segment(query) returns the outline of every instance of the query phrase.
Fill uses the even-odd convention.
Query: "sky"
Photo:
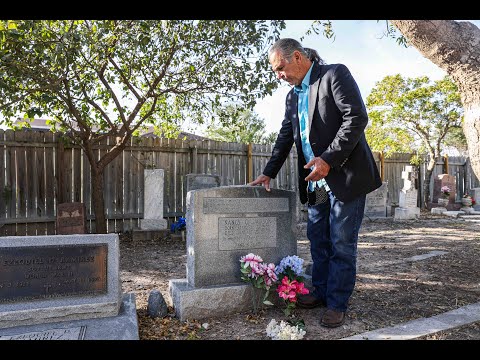
[[[432,80],[438,80],[445,76],[446,72],[421,55],[419,51],[413,47],[406,48],[397,44],[394,39],[385,37],[386,25],[385,21],[369,20],[333,20],[332,23],[335,34],[335,39],[328,39],[322,34],[313,34],[306,37],[302,42],[304,46],[316,49],[320,56],[329,64],[342,63],[347,66],[358,85],[363,98],[365,102],[373,87],[386,76],[400,74],[404,77],[412,77],[427,76]],[[253,110],[266,122],[266,133],[279,131],[283,117],[285,107],[284,103],[286,95],[290,89],[289,85],[282,81],[281,85],[273,94],[259,101]],[[299,40],[304,35],[314,20],[286,20],[286,28],[281,32],[280,37],[290,37]],[[203,132],[187,121],[183,130],[199,134]],[[480,20],[468,20],[476,25],[480,28]]]
[[[346,64],[359,87],[365,103],[367,97],[376,84],[386,76],[400,74],[404,77],[412,77],[427,76],[432,80],[439,80],[448,74],[422,55],[412,46],[407,48],[397,44],[393,38],[382,37],[386,29],[386,21],[368,20],[333,20],[332,23],[335,34],[335,39],[327,39],[321,34],[311,34],[302,41],[303,46],[316,49],[319,54],[328,64],[341,63]],[[290,89],[289,85],[282,81],[283,85],[279,87],[273,95],[265,98],[258,102],[254,109],[257,114],[265,120],[267,133],[279,131],[283,117],[285,107],[284,103],[286,95]],[[286,28],[281,32],[280,37],[290,37],[299,40],[305,33],[313,22],[312,20],[286,20]],[[480,20],[467,20],[480,27]]]

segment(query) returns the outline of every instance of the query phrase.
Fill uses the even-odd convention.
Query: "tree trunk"
[[[106,222],[104,201],[103,190],[104,186],[103,175],[103,169],[100,171],[92,165],[91,167],[92,193],[93,208],[95,216],[95,233],[102,234],[107,233],[107,229]]]
[[[463,129],[465,134],[472,168],[476,176],[480,179],[480,28],[469,22],[459,22],[451,20],[389,20],[392,24],[398,28],[408,41],[412,45],[425,57],[444,70],[459,88],[464,109],[464,125]]]
[[[92,190],[92,197],[93,209],[95,217],[95,233],[103,234],[107,233],[107,228],[105,212],[104,195],[104,180],[103,176],[104,170],[108,164],[121,154],[132,136],[127,135],[119,141],[105,154],[97,161],[93,149],[91,140],[84,140],[83,145],[86,155],[89,160],[91,172]]]
[[[432,175],[435,165],[436,161],[435,157],[430,156],[430,161],[429,159],[425,174],[425,179],[423,185],[423,194],[424,194],[423,198],[424,208],[428,209],[428,204],[430,196],[430,184]]]

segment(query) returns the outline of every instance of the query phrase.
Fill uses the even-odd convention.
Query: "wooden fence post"
[[[57,152],[56,156],[57,160],[56,162],[57,188],[57,195],[56,193],[57,204],[60,204],[64,202],[64,146],[63,139],[59,138],[57,132]]]
[[[190,140],[191,160],[191,173],[195,174],[196,172],[197,174],[197,159],[198,149],[196,144],[196,140],[192,140],[191,142]],[[193,146],[191,145],[194,144]]]
[[[384,180],[384,154],[382,150],[379,155],[380,159],[380,171],[381,171],[380,173],[382,184]]]
[[[252,143],[249,143],[248,145],[247,156],[247,177],[248,183],[252,182],[253,180],[253,148]]]
[[[448,156],[449,155],[445,155],[444,158],[444,172],[445,174],[449,174]]]

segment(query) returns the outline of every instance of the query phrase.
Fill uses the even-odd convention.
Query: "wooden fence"
[[[261,174],[272,152],[272,145],[251,145],[210,141],[169,139],[142,137],[133,138],[123,153],[107,166],[104,173],[104,198],[108,232],[123,232],[139,226],[139,219],[143,218],[143,169],[148,168],[164,168],[164,217],[169,219],[169,223],[185,215],[185,175],[191,173],[220,175],[223,185],[239,185],[247,183]],[[67,143],[59,133],[25,130],[17,131],[0,129],[0,236],[13,235],[34,235],[55,234],[56,206],[64,202],[82,202],[86,204],[88,232],[95,232],[95,220],[92,211],[90,165],[81,147]],[[375,157],[378,166],[389,185],[389,203],[398,203],[398,191],[402,188],[401,171],[410,159],[411,154],[398,154],[386,159],[376,152]],[[479,182],[471,170],[467,158],[449,158],[449,173],[457,177],[457,200],[466,189],[479,186]],[[296,152],[294,147],[278,176],[271,183],[273,188],[297,190]],[[108,138],[94,147],[97,156],[102,156],[115,142],[115,138]],[[438,162],[434,175],[442,172],[443,162]]]

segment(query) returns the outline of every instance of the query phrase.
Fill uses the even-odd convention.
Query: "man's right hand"
[[[253,181],[247,184],[252,186],[255,185],[263,184],[264,186],[266,191],[270,192],[270,181],[272,179],[268,176],[261,174],[263,175],[260,175]]]

